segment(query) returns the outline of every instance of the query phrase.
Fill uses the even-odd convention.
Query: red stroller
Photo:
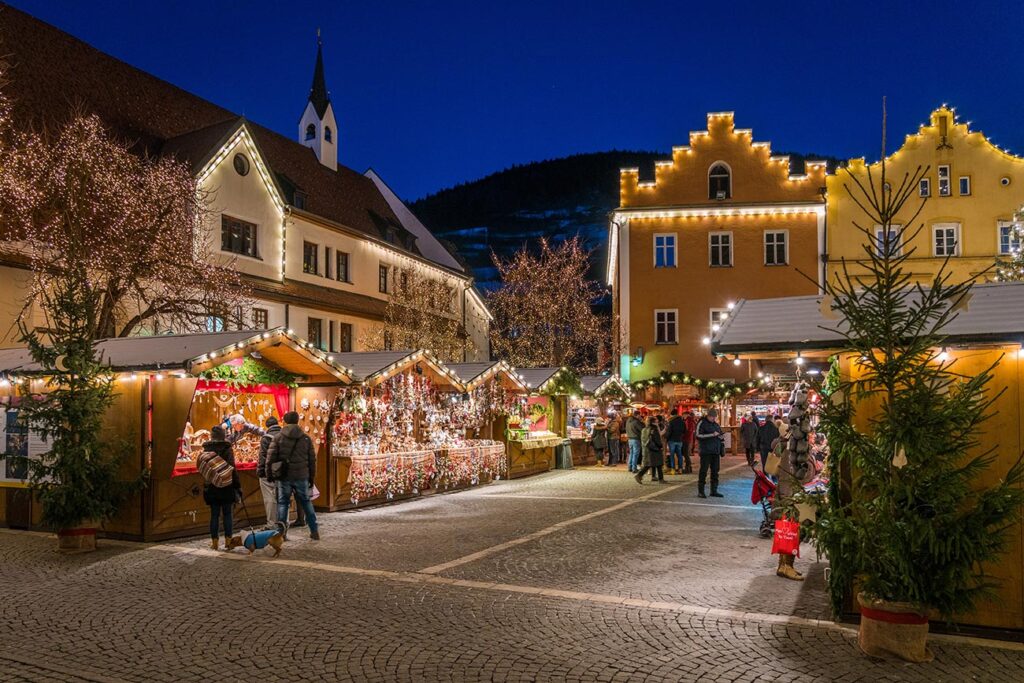
[[[772,506],[777,485],[761,470],[755,466],[751,466],[754,476],[751,497],[752,504],[760,504],[763,512],[763,518],[759,527],[759,533],[762,538],[768,538],[773,535]]]

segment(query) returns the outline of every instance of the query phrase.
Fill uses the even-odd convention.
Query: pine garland
[[[670,373],[662,370],[657,376],[644,380],[632,382],[631,387],[638,392],[642,391],[649,387],[662,387],[667,384],[677,384],[693,386],[697,387],[704,391],[706,396],[714,402],[720,401],[743,392],[744,388],[753,389],[763,384],[763,380],[753,380],[740,384],[732,384],[693,376],[688,373]]]
[[[223,381],[233,387],[259,385],[283,385],[296,388],[298,376],[283,370],[265,365],[250,357],[246,357],[240,366],[226,364],[214,367],[201,373],[201,378],[217,381]]]

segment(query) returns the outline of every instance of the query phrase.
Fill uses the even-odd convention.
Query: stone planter
[[[86,520],[78,527],[59,530],[57,534],[58,540],[58,549],[62,552],[70,553],[95,551],[96,547],[96,535],[100,524],[94,521]]]
[[[920,609],[908,603],[890,602],[871,598],[860,592],[857,597],[861,615],[858,642],[861,650],[866,654],[877,657],[894,657],[911,662],[924,662],[931,661],[934,655],[927,646],[929,627],[927,615],[921,613]]]

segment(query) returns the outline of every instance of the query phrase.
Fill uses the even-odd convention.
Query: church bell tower
[[[337,146],[339,141],[336,121],[325,81],[322,51],[322,42],[319,29],[317,35],[317,53],[312,84],[306,106],[299,122],[298,131],[298,138],[301,143],[313,149],[320,162],[332,170],[336,170],[338,157]]]

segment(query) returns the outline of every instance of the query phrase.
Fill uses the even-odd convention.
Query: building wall
[[[0,266],[0,280],[3,284],[4,296],[0,297],[0,348],[7,348],[19,346],[20,333],[17,326],[17,322],[25,304],[27,295],[31,288],[32,273],[26,269],[4,266]],[[34,325],[41,326],[46,323],[36,309],[29,312]]]
[[[824,236],[824,192],[826,172],[824,163],[808,162],[806,174],[790,175],[789,157],[772,156],[769,143],[754,142],[750,130],[736,129],[732,113],[709,114],[707,131],[691,132],[689,146],[674,148],[672,160],[655,163],[655,181],[639,183],[639,169],[623,169],[621,176],[621,206],[612,216],[610,276],[617,327],[614,333],[620,357],[619,372],[630,380],[646,379],[662,372],[684,372],[717,379],[747,379],[749,367],[713,358],[702,340],[711,334],[711,309],[728,310],[728,304],[743,298],[761,298],[815,293],[819,272],[820,243]],[[788,259],[786,265],[765,265],[765,231],[786,232]],[[711,266],[709,239],[713,232],[731,232],[732,266]],[[678,343],[656,344],[655,315],[658,310],[677,311]],[[731,197],[721,200],[709,198],[709,170],[721,161],[730,169]],[[675,238],[676,258],[673,267],[658,267],[655,262],[655,238],[659,234]],[[633,359],[643,347],[643,360],[638,366]]]
[[[935,276],[944,259],[933,256],[933,227],[940,223],[954,223],[960,226],[960,255],[951,259],[950,267],[957,280],[976,276],[992,265],[998,253],[998,221],[1011,221],[1014,213],[1024,204],[1024,160],[999,150],[979,131],[970,131],[966,124],[956,122],[953,110],[941,108],[932,112],[928,124],[906,138],[903,146],[886,160],[886,178],[892,187],[898,187],[907,175],[921,168],[930,182],[931,196],[923,201],[916,190],[893,222],[911,231],[919,226],[924,228],[916,237],[905,241],[904,252],[915,249],[908,268],[916,281],[928,281]],[[866,185],[869,167],[876,187],[880,188],[881,163],[866,165],[863,159],[851,160],[848,168],[828,178],[827,247],[829,278],[835,278],[842,272],[841,260],[846,258],[851,275],[863,273],[865,235],[854,225],[872,223],[854,202],[844,185],[853,186],[851,175]],[[939,196],[937,170],[940,165],[950,166],[951,196]],[[962,176],[970,177],[970,195],[961,195],[958,180]],[[948,132],[944,141],[941,134],[943,125]],[[920,207],[920,213],[911,224],[911,218]]]

